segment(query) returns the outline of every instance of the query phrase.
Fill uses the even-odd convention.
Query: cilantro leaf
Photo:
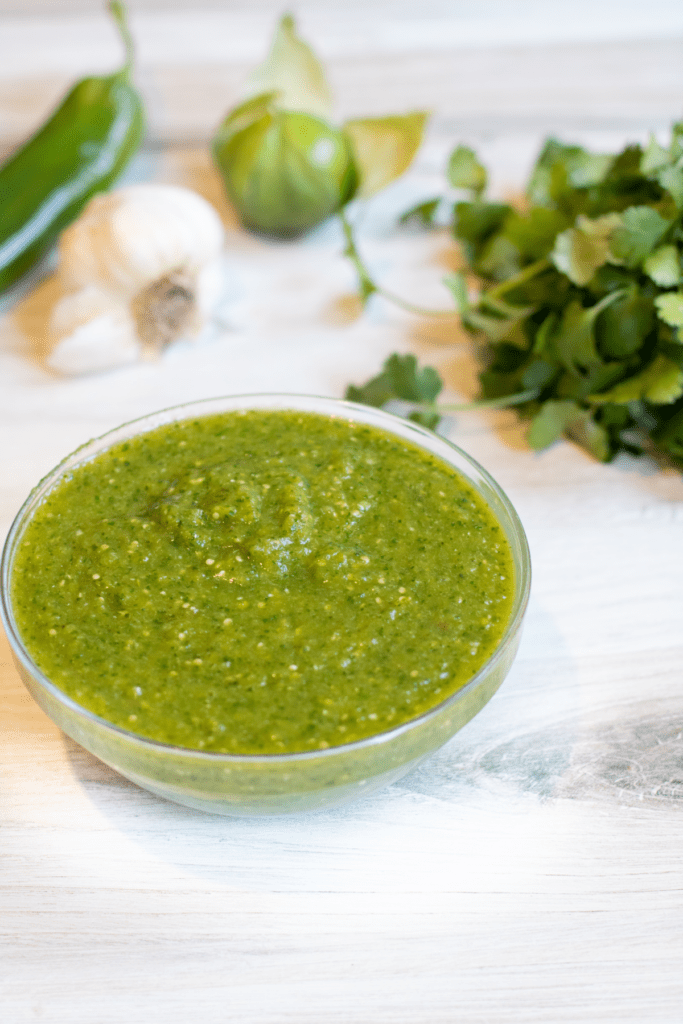
[[[657,179],[660,185],[669,192],[679,210],[683,207],[683,167],[680,161],[677,165],[664,168],[657,174]]]
[[[604,356],[617,359],[632,355],[640,349],[655,325],[655,312],[653,300],[642,293],[635,284],[631,285],[621,293],[615,293],[615,299],[604,308],[596,320],[596,337],[599,350]]]
[[[536,260],[548,256],[554,246],[557,235],[569,226],[567,217],[560,211],[543,207],[534,207],[523,215],[514,211],[506,219],[504,235],[517,249],[524,259]]]
[[[682,281],[682,267],[678,250],[675,245],[669,244],[660,247],[652,251],[643,262],[643,270],[657,285],[663,288],[675,287]]]
[[[533,449],[540,450],[548,447],[565,435],[569,437],[600,461],[607,461],[612,453],[607,429],[593,419],[590,412],[573,401],[567,400],[561,401],[547,400],[533,420],[526,438]]]
[[[549,344],[560,364],[570,370],[577,368],[586,369],[603,361],[597,351],[595,332],[597,319],[603,311],[619,297],[619,292],[609,294],[592,307],[584,308],[579,299],[572,300],[564,309],[557,330],[549,339]]]
[[[407,210],[400,218],[399,222],[403,224],[409,224],[412,222],[417,222],[425,227],[430,227],[434,226],[438,209],[441,203],[441,197],[436,198],[422,202]]]
[[[619,383],[607,392],[590,396],[590,401],[596,404],[607,402],[617,404],[623,404],[643,399],[654,404],[667,404],[673,402],[683,394],[683,371],[676,362],[660,352],[648,366],[632,377]]]
[[[586,450],[596,459],[604,462],[609,461],[613,453],[608,431],[603,425],[594,419],[588,410],[583,410],[581,416],[574,419],[569,423],[566,430],[567,436]]]
[[[567,161],[568,181],[575,188],[586,188],[597,185],[603,182],[614,161],[614,156],[607,154],[594,154],[582,149],[572,153]]]
[[[654,303],[658,311],[659,318],[671,326],[676,327],[683,328],[683,293],[679,292],[662,294],[655,298]]]
[[[648,145],[642,155],[640,165],[640,171],[645,175],[661,170],[671,164],[671,155],[668,149],[662,147],[651,132]]]
[[[652,436],[657,445],[670,456],[674,459],[683,464],[683,408],[680,408],[654,430]]]
[[[619,214],[609,214],[593,220],[579,214],[576,225],[557,235],[551,257],[555,266],[568,277],[576,285],[587,285],[598,269],[605,264],[610,253],[610,237],[621,223]]]
[[[511,209],[507,204],[482,202],[478,200],[474,202],[464,202],[455,204],[453,213],[454,223],[454,232],[462,244],[466,257],[476,271],[478,262],[486,243],[495,233],[499,231]]]
[[[437,412],[433,412],[418,410],[409,413],[408,419],[421,425],[431,430],[435,431],[441,420],[441,415]]]
[[[383,407],[390,400],[397,397],[387,374],[382,372],[361,386],[349,385],[344,396],[346,400],[379,408]]]
[[[385,362],[380,373],[362,386],[349,385],[344,396],[347,400],[378,407],[382,407],[392,400],[399,400],[422,405],[433,406],[444,385],[439,374],[434,368],[427,366],[420,368],[415,356],[411,354],[405,355],[392,354]],[[408,417],[434,430],[441,419],[440,413],[435,409],[412,410]]]
[[[666,220],[651,206],[634,206],[625,210],[622,216],[622,224],[614,230],[611,238],[610,247],[611,256],[616,262],[620,262],[631,268],[637,267],[657,245],[672,224]]]
[[[584,152],[581,147],[564,145],[554,138],[550,138],[546,142],[534,166],[527,187],[527,196],[534,206],[562,208],[567,209],[569,196],[569,178],[571,159],[579,157]]]
[[[444,386],[438,373],[434,368],[427,366],[419,369],[416,357],[412,354],[403,356],[392,354],[384,365],[384,369],[389,375],[398,398],[409,401],[429,403],[434,402]]]
[[[466,314],[470,306],[467,284],[466,280],[463,274],[459,272],[453,272],[443,277],[443,282],[450,290],[454,298],[457,308],[461,315]]]
[[[582,409],[576,402],[569,400],[548,400],[543,405],[540,410],[533,418],[527,436],[528,443],[534,450],[541,450],[551,445],[563,435],[569,425],[583,415]]]
[[[454,150],[449,159],[447,170],[447,176],[451,185],[456,188],[469,189],[478,196],[485,190],[487,183],[487,173],[485,168],[478,160],[473,150],[466,146],[460,145]]]

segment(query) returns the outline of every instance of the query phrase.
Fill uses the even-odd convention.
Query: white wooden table
[[[600,466],[565,442],[538,456],[529,451],[513,412],[459,414],[449,434],[492,472],[511,496],[527,529],[536,576],[519,659],[500,692],[481,714],[422,768],[387,790],[332,813],[266,820],[215,818],[158,800],[117,776],[58,732],[23,690],[4,640],[0,643],[0,1013],[3,1024],[291,1024],[683,1023],[683,483],[679,474],[627,459]],[[279,7],[273,2],[219,4],[131,3],[151,124],[148,146],[131,172],[134,177],[188,183],[216,202],[229,228],[221,322],[199,344],[177,343],[160,361],[86,379],[60,380],[40,364],[41,330],[51,297],[51,280],[6,304],[0,326],[0,529],[3,535],[31,486],[66,453],[91,436],[159,407],[221,393],[280,390],[342,395],[347,382],[367,379],[391,351],[412,352],[441,369],[455,398],[475,393],[473,356],[453,323],[419,321],[375,299],[360,317],[352,298],[355,283],[333,223],[298,244],[270,244],[241,233],[224,203],[204,145],[219,117],[232,103],[244,72],[262,56]],[[395,227],[396,213],[441,189],[445,155],[459,140],[475,144],[492,167],[498,192],[518,186],[546,132],[601,148],[662,131],[683,112],[683,10],[680,3],[463,3],[432,0],[416,5],[379,0],[341,5],[310,1],[297,5],[302,29],[328,60],[342,116],[426,106],[436,111],[428,139],[412,172],[367,210],[361,233],[363,252],[386,284],[426,304],[448,301],[439,279],[457,257],[446,234],[410,234]],[[0,2],[0,145],[6,150],[37,123],[70,79],[117,60],[111,32],[97,2]]]

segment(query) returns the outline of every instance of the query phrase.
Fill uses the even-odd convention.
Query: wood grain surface
[[[532,597],[519,657],[498,695],[465,729],[418,770],[386,790],[336,811],[270,820],[217,818],[161,801],[121,778],[65,737],[36,706],[20,684],[5,638],[0,641],[0,1013],[3,1024],[321,1024],[681,1024],[683,1018],[683,482],[679,474],[625,458],[605,467],[566,442],[532,454],[513,412],[477,412],[449,420],[448,435],[490,470],[511,497],[528,532],[534,569]],[[37,278],[4,301],[0,333],[0,527],[3,536],[32,485],[63,456],[93,435],[156,408],[222,393],[277,390],[342,395],[347,383],[370,377],[391,351],[412,352],[441,369],[452,398],[474,395],[475,358],[455,322],[411,318],[375,298],[361,314],[338,228],[333,222],[297,244],[273,244],[244,234],[226,205],[205,144],[217,120],[238,95],[243,76],[264,51],[279,5],[258,3],[130,3],[140,40],[140,83],[150,107],[150,142],[129,173],[130,179],[184,182],[214,201],[226,222],[225,290],[217,321],[197,344],[177,343],[159,361],[87,378],[58,379],[41,364],[46,316],[56,293],[53,277]],[[297,4],[308,38],[328,57],[341,115],[427,106],[435,111],[427,142],[409,174],[366,208],[359,237],[364,254],[386,285],[423,304],[449,301],[440,277],[460,259],[446,231],[425,235],[396,227],[397,215],[413,202],[442,191],[445,155],[459,140],[475,143],[491,168],[498,193],[516,190],[547,131],[603,150],[663,130],[683,109],[681,4],[647,4],[650,32],[643,33],[642,8],[630,3],[558,4],[526,3],[331,4]],[[99,3],[3,0],[0,6],[0,146],[8,149],[36,125],[70,79],[118,57]],[[215,26],[233,30],[220,55]]]

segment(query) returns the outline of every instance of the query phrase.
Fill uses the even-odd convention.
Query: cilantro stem
[[[526,403],[537,398],[539,394],[539,389],[531,389],[507,396],[501,396],[497,398],[476,400],[470,403],[437,405],[434,411],[441,412],[469,411],[488,408],[495,409],[502,409]]]
[[[525,267],[514,276],[494,286],[487,289],[483,297],[487,300],[496,299],[514,288],[526,283],[531,279],[551,266],[550,259],[543,257]]]
[[[363,299],[367,299],[371,295],[376,293],[406,311],[419,316],[444,317],[454,317],[458,315],[458,310],[454,307],[448,310],[437,310],[429,308],[425,308],[407,301],[382,287],[373,280],[367,267],[360,256],[353,234],[353,230],[343,207],[339,214],[346,244],[344,255],[348,257],[354,266],[358,275]]]
[[[402,309],[419,316],[444,317],[453,317],[458,315],[458,309],[440,310],[422,307],[412,303],[389,291],[374,281],[360,254],[354,238],[352,226],[343,207],[339,214],[346,244],[344,255],[348,257],[354,266],[358,275],[363,299],[367,299],[372,294],[378,294]],[[509,291],[524,284],[551,266],[550,260],[544,257],[528,265],[513,277],[487,289],[481,298],[488,304],[495,307],[499,298]]]
[[[523,404],[538,398],[540,393],[539,389],[535,388],[516,393],[512,395],[489,399],[482,399],[466,403],[446,403],[448,404],[410,402],[410,407],[416,410],[431,412],[443,415],[452,412],[474,411],[481,409],[502,409]]]

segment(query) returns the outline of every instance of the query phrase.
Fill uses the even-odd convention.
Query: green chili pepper
[[[77,217],[92,195],[107,188],[125,167],[140,144],[144,127],[142,100],[130,80],[133,61],[133,47],[122,4],[117,0],[109,0],[109,9],[115,20],[126,49],[125,65],[113,75],[83,79],[74,86],[50,118],[0,169],[0,292],[11,286],[46,254],[64,228]]]

